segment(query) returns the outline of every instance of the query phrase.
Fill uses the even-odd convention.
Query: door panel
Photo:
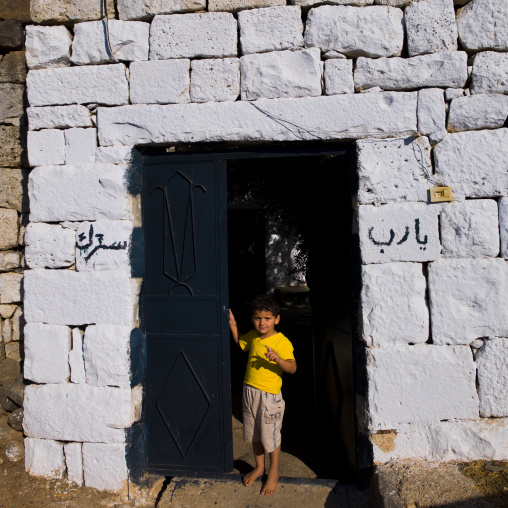
[[[226,196],[226,169],[223,161],[173,163],[147,160],[144,165],[142,203],[145,240],[145,275],[143,287],[143,322],[147,335],[147,353],[146,414],[149,468],[166,474],[210,472],[226,472],[232,469],[232,448],[227,287]]]

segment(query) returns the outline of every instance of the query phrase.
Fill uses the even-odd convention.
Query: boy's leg
[[[264,449],[261,443],[257,441],[252,443],[256,466],[255,469],[245,475],[242,480],[245,486],[249,486],[253,484],[255,480],[264,474],[264,464],[265,460],[264,455]]]
[[[280,444],[275,450],[269,453],[270,459],[270,466],[266,482],[261,492],[262,495],[271,495],[275,492],[277,485],[279,477],[279,461],[281,450]]]

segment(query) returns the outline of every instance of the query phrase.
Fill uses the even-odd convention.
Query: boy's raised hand
[[[277,363],[280,358],[276,352],[272,350],[269,346],[265,346],[265,347],[268,351],[265,354],[266,358],[270,361]]]

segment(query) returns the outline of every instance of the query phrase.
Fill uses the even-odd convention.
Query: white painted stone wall
[[[130,195],[132,171],[141,163],[136,146],[218,142],[239,144],[334,140],[356,143],[359,184],[354,229],[359,234],[362,268],[360,337],[367,351],[368,394],[357,401],[360,432],[369,436],[375,462],[414,457],[435,460],[508,459],[506,362],[508,257],[508,44],[508,2],[493,0],[333,0],[325,4],[312,0],[245,0],[118,0],[116,17],[113,2],[108,3],[109,22],[107,27],[98,6],[82,0],[32,0],[33,25],[26,27],[28,122],[28,141],[30,213],[25,235],[26,274],[0,273],[0,304],[19,304],[24,293],[26,328],[25,373],[37,383],[27,387],[25,398],[26,466],[32,474],[57,478],[66,467],[68,480],[100,489],[122,489],[128,476],[125,454],[125,431],[135,420],[133,407],[141,392],[130,390],[129,332],[137,326],[138,281],[130,278],[131,234],[139,225],[139,196]],[[17,249],[19,229],[17,211],[0,208],[0,250]],[[455,203],[429,203],[429,190],[436,184],[452,186]],[[47,362],[45,345],[54,341],[57,354]],[[405,38],[408,52],[402,57]]]

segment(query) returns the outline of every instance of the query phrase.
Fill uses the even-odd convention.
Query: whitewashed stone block
[[[432,88],[418,91],[418,105],[417,109],[418,127],[418,131],[424,135],[430,135],[447,131],[446,130],[446,115],[444,95],[443,90],[438,88]]]
[[[437,422],[441,420],[462,419],[478,419],[478,398],[475,385],[476,371],[472,353],[468,346],[438,346],[426,345],[402,346],[390,348],[376,348],[367,350],[367,373],[369,385],[370,430],[394,429],[405,423],[415,424]]]
[[[68,29],[64,26],[40,26],[30,25],[25,28],[26,37],[25,41],[26,53],[26,61],[29,69],[49,67],[58,67],[70,65],[70,56],[72,41],[72,37]]]
[[[422,265],[414,263],[389,263],[377,265],[367,265],[362,267],[361,317],[362,329],[361,339],[370,347],[385,347],[426,342],[429,336],[429,316],[425,298],[426,286],[426,279],[422,272]]]
[[[25,272],[24,290],[25,316],[26,322],[74,325],[74,326],[95,323],[101,323],[118,324],[130,326],[132,321],[132,300],[128,273],[115,271],[81,272],[74,272],[66,270],[31,270]]]
[[[25,469],[30,475],[49,478],[63,478],[65,470],[64,456],[63,449],[63,445],[55,441],[43,439],[26,438],[24,441],[25,453]]]
[[[126,76],[126,68],[124,64],[117,64],[104,66],[88,66],[34,70],[28,72],[27,79],[27,93],[30,106],[40,106],[95,103],[105,105],[116,105],[127,104],[129,99],[128,83]]]
[[[449,135],[434,148],[434,159],[437,178],[447,185],[452,186],[455,198],[472,197],[490,197],[505,196],[508,191],[508,175],[507,171],[508,151],[508,129],[497,129],[454,133]]]
[[[72,105],[70,106],[61,106],[37,107],[27,108],[27,113],[30,130],[66,128],[79,127],[91,127],[92,124],[90,112],[87,107],[79,105]]]
[[[29,223],[26,229],[25,236],[25,258],[27,265],[31,268],[60,268],[70,266],[75,263],[75,234],[71,229],[64,228],[57,224],[35,223]]]
[[[64,446],[65,459],[67,470],[67,477],[68,481],[75,483],[79,486],[83,486],[83,472],[82,449],[82,443],[69,443]]]
[[[72,383],[81,384],[86,382],[86,378],[83,354],[83,333],[79,328],[74,328],[72,331],[72,348],[69,354],[70,380]]]
[[[76,231],[76,269],[81,272],[96,270],[130,270],[129,251],[133,225],[132,221],[119,221],[100,220],[93,222],[81,222]]]
[[[408,48],[409,57],[428,53],[435,53],[445,51],[453,51],[457,50],[457,27],[455,21],[455,13],[453,0],[418,0],[420,1],[410,3],[405,10],[405,24],[407,32]]]
[[[39,131],[29,131],[27,134],[27,140],[29,163],[32,166],[40,166],[65,164],[65,140],[63,131],[55,129],[47,129]]]
[[[89,443],[83,443],[82,451],[83,459],[83,465],[85,485],[99,490],[116,491],[120,490],[127,485],[128,475],[125,452],[125,445],[119,444]]]
[[[248,55],[241,57],[241,100],[254,100],[264,98],[317,96],[321,95],[321,69],[320,50],[315,48],[298,51],[282,51]]]
[[[95,164],[88,166],[52,166],[38,167],[31,172],[28,186],[31,206],[30,219],[33,222],[77,221],[82,220],[109,219],[115,220],[129,218],[128,197],[125,167],[111,164]]]
[[[463,421],[445,421],[421,424],[404,424],[398,427],[394,442],[394,448],[390,450],[382,449],[377,444],[376,435],[371,435],[375,463],[412,458],[433,461],[449,461],[454,460],[469,461],[485,459],[500,460],[506,460],[508,453],[508,419],[497,418],[488,420],[482,419]]]
[[[448,122],[447,129],[452,132],[496,128],[502,128],[508,116],[508,96],[499,94],[477,94],[466,97],[460,97],[452,100],[449,109]]]
[[[406,139],[390,140],[369,140],[357,142],[358,173],[359,179],[358,198],[359,204],[367,204],[403,201],[427,201],[428,191],[433,185],[427,180],[423,167],[428,175],[432,175],[432,166],[430,154],[430,145],[426,137],[411,137]]]
[[[487,51],[482,53],[477,54],[474,58],[473,68],[471,76],[471,91],[473,94],[488,93],[493,93],[508,94],[508,53],[495,52],[491,51]]]
[[[372,5],[375,3],[374,0],[331,0],[326,2],[327,4],[334,5],[344,5],[363,6]],[[291,4],[300,6],[305,7],[316,5],[320,5],[323,3],[322,0],[290,0]],[[389,5],[393,5],[388,3],[384,3],[381,1],[377,1],[378,4]],[[390,1],[396,1],[392,0]]]
[[[17,211],[13,209],[0,208],[0,250],[5,250],[13,248],[17,248],[18,244],[19,220]]]
[[[356,139],[375,135],[381,138],[410,135],[416,133],[416,93],[380,93],[376,94],[351,94],[293,99],[262,100],[252,103],[243,101],[229,102],[210,102],[203,104],[128,106],[121,108],[98,108],[99,143],[104,146],[117,144],[130,145],[157,143],[185,143],[215,141],[239,142],[332,139]],[[269,117],[281,118],[281,122],[275,121]],[[298,129],[295,124],[303,127]]]
[[[394,7],[379,6],[357,7],[351,6],[331,6],[325,5],[310,10],[307,19],[305,33],[305,47],[319,47],[323,52],[333,50],[354,58],[362,56],[373,58],[378,57],[399,56],[402,50],[404,38],[403,11]]]
[[[501,256],[508,260],[508,198],[504,197],[499,200],[499,221],[501,244]]]
[[[441,248],[439,240],[438,223],[438,209],[423,203],[399,203],[380,206],[362,205],[358,209],[359,232],[362,264],[379,263],[384,263],[396,261],[405,261],[422,262],[436,260],[439,256]]]
[[[0,274],[0,303],[5,304],[16,303],[21,302],[21,283],[23,279],[23,275],[16,273],[7,273],[3,274]]]
[[[148,60],[149,45],[148,41],[150,28],[149,23],[133,21],[109,20],[107,29],[109,30],[109,48],[106,33],[105,21],[94,21],[76,24],[74,28],[74,38],[72,46],[72,55],[71,60],[74,64],[80,65],[106,63],[114,61],[131,61]]]
[[[108,146],[104,147],[98,146],[96,154],[96,163],[101,164],[120,164],[132,163],[136,164],[141,162],[141,153],[132,146],[115,145],[117,146]]]
[[[275,6],[286,6],[286,0],[208,0],[208,11],[222,11],[237,12],[246,9],[261,8]]]
[[[463,97],[464,95],[464,90],[461,88],[447,88],[445,91],[445,99],[448,103],[449,102],[456,98]]]
[[[324,83],[325,81],[324,94],[331,95],[345,93],[354,93],[353,68],[353,60],[337,59],[339,58],[326,60],[324,66]]]
[[[90,129],[74,128],[65,130],[65,159],[67,164],[72,165],[80,165],[94,163],[96,158],[97,138],[96,129],[88,128]]]
[[[295,49],[303,46],[303,25],[300,8],[296,6],[278,6],[264,9],[246,10],[239,12],[238,17],[238,21],[240,33],[240,43],[243,54],[258,53],[270,51],[277,51],[289,49]]]
[[[110,325],[91,325],[86,328],[83,349],[87,383],[96,386],[114,386],[122,388],[130,388],[130,336],[131,328],[126,326]]]
[[[25,353],[24,370],[24,377],[37,383],[65,383],[69,377],[69,372],[68,355],[70,350],[71,334],[70,329],[66,326],[53,325],[37,323],[26,323],[24,330],[24,349]]]
[[[499,253],[499,237],[498,208],[496,200],[470,200],[448,204],[442,209],[440,225],[442,248],[442,253],[445,258],[463,258],[496,257]]]
[[[132,425],[131,391],[127,389],[104,387],[96,387],[84,384],[67,384],[30,385],[25,388],[23,429],[27,436],[45,439],[55,439],[67,441],[121,443],[125,442],[125,429]]]
[[[133,104],[141,103],[148,104],[154,103],[157,104],[182,103],[190,101],[189,93],[190,85],[190,60],[186,59],[178,59],[176,60],[157,60],[142,62],[135,62],[130,65],[130,99]]]
[[[134,2],[131,0],[118,0],[117,5],[120,20],[150,20],[154,15],[163,14],[168,14],[197,11],[206,9],[206,0],[144,0],[141,2]]]
[[[30,5],[30,19],[36,23],[44,23],[51,24],[63,22],[65,23],[101,19],[104,17],[104,4],[86,1],[52,0],[31,0]],[[115,8],[115,4],[114,0],[106,0],[107,10],[109,18],[114,18]]]
[[[487,50],[508,51],[508,3],[503,1],[493,0],[473,0],[457,12],[457,25],[459,33],[459,38],[463,47],[468,51],[482,51]]]
[[[228,58],[226,59],[215,59],[193,60],[191,64],[192,71],[191,78],[191,86],[190,97],[193,102],[224,101],[235,101],[238,97],[240,93],[240,60],[236,58]]]
[[[508,338],[489,338],[479,350],[476,355],[476,360],[478,371],[478,389],[480,404],[480,415],[483,417],[508,417]]]
[[[411,0],[375,0],[375,4],[378,5],[384,5],[403,8],[410,4]]]
[[[354,74],[355,87],[357,91],[379,86],[386,90],[404,90],[420,88],[445,87],[463,87],[467,79],[467,54],[463,52],[445,52],[418,56],[410,58],[382,58],[378,59],[358,58]]]
[[[207,58],[237,56],[237,22],[231,13],[217,12],[208,12],[182,15],[156,16],[151,24],[150,35],[150,60],[177,58],[192,58],[196,57]]]
[[[468,344],[480,336],[508,336],[508,316],[506,312],[508,297],[506,290],[508,279],[508,264],[502,259],[460,259],[438,260],[429,266],[429,285],[432,335],[434,344]]]

